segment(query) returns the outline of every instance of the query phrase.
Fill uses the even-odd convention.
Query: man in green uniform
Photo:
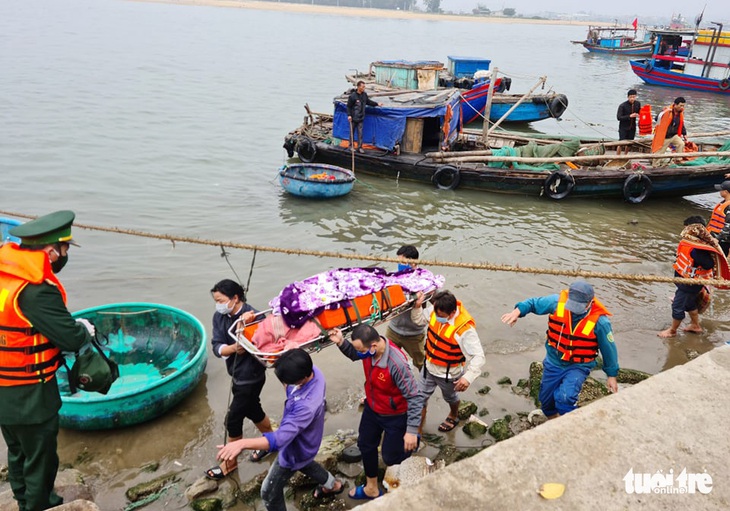
[[[61,504],[64,500],[53,491],[58,466],[57,441],[61,400],[55,374],[62,359],[61,351],[76,351],[89,341],[94,332],[93,326],[84,320],[75,321],[66,307],[66,292],[56,276],[68,259],[67,253],[72,243],[71,228],[75,215],[70,211],[57,211],[11,229],[9,234],[21,238],[21,244],[6,243],[0,247],[0,404],[0,428],[8,449],[9,481],[20,511],[41,511]]]

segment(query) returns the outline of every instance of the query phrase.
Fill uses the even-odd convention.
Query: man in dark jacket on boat
[[[68,247],[72,244],[71,225],[76,215],[70,211],[57,211],[11,229],[9,234],[21,238],[21,245],[6,243],[0,247],[0,403],[0,427],[8,449],[9,482],[20,511],[40,511],[63,504],[63,499],[53,491],[59,463],[57,444],[61,398],[55,374],[62,360],[61,351],[77,351],[89,342],[95,328],[85,320],[74,320],[66,307],[66,293],[56,275],[66,264]]]
[[[365,84],[362,80],[357,82],[356,90],[351,93],[348,99],[347,105],[348,119],[350,123],[350,145],[351,151],[355,150],[353,135],[355,129],[357,129],[358,136],[357,140],[359,145],[358,152],[363,153],[364,151],[362,147],[363,141],[363,125],[365,114],[366,106],[381,106],[381,104],[369,99],[365,89]]]
[[[640,102],[636,101],[637,95],[637,91],[633,89],[628,91],[628,96],[627,100],[619,105],[617,113],[617,119],[619,122],[619,141],[630,140],[634,140],[636,133],[637,121],[641,107]],[[623,150],[624,154],[628,154],[629,146],[617,146],[617,155],[621,155]]]

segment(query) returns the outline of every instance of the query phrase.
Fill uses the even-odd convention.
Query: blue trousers
[[[404,449],[404,439],[407,429],[407,414],[393,415],[381,415],[374,412],[366,403],[360,420],[358,440],[358,447],[361,452],[365,475],[369,477],[376,477],[378,473],[378,447],[382,441],[382,456],[384,463],[388,466],[398,464],[410,456]]]
[[[544,369],[540,387],[539,398],[543,413],[548,417],[557,414],[563,415],[575,409],[579,394],[583,384],[591,371],[588,367],[576,364],[565,366],[559,366],[552,363],[546,358],[543,362]]]

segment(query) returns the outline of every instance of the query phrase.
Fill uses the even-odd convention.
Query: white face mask
[[[224,315],[229,314],[233,311],[233,307],[229,307],[231,300],[229,300],[229,301],[225,303],[221,303],[217,302],[216,303],[215,307],[217,312]]]

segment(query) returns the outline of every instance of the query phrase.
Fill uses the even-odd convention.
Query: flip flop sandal
[[[221,480],[238,468],[237,466],[227,472],[224,473],[222,466],[215,466],[205,471],[205,475],[208,479],[215,480]]]
[[[262,460],[263,458],[269,454],[269,451],[263,450],[253,450],[250,455],[249,459],[253,462],[257,462]]]
[[[379,494],[374,497],[367,495],[364,490],[364,485],[356,487],[354,496],[348,493],[349,498],[356,500],[372,500],[377,498],[383,495],[384,493],[382,489],[379,489]]]
[[[454,419],[448,416],[438,427],[438,431],[443,432],[448,432],[453,430],[460,422],[459,418]]]
[[[312,493],[313,498],[318,499],[322,499],[326,498],[343,493],[345,486],[343,482],[338,479],[337,481],[340,483],[340,488],[337,490],[328,490],[323,486],[319,486],[314,489]]]

